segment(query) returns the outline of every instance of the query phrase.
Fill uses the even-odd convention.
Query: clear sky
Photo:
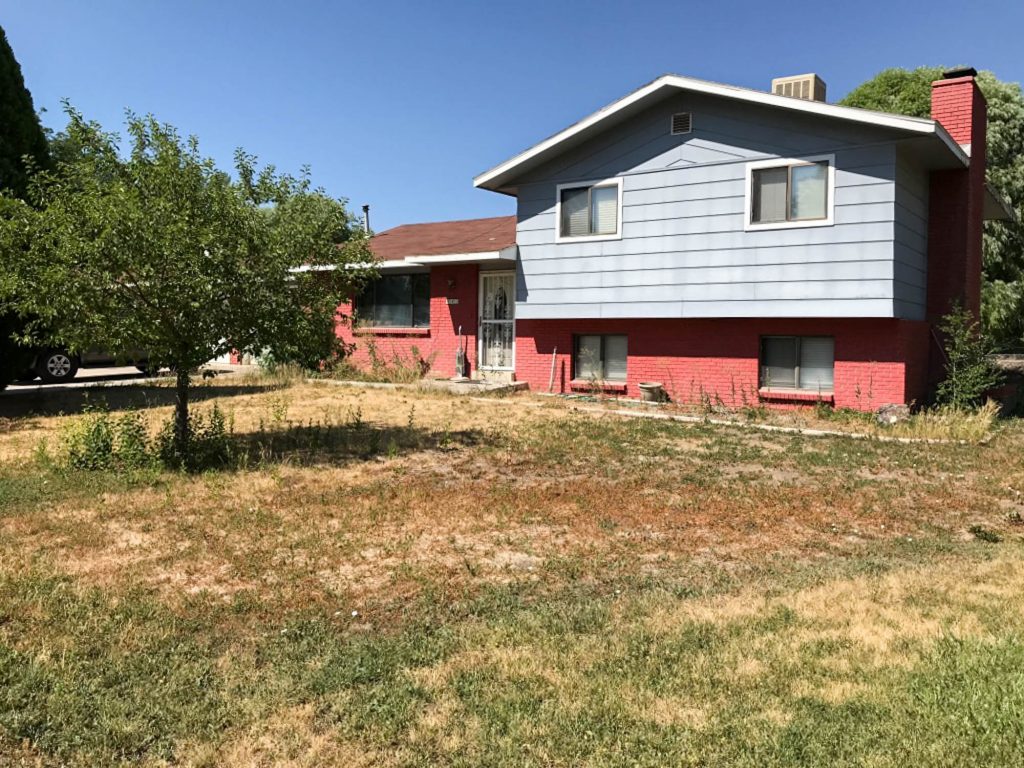
[[[249,0],[1,0],[0,18],[46,125],[61,128],[63,97],[108,129],[123,130],[124,108],[155,115],[200,138],[202,150],[227,168],[238,145],[285,171],[311,165],[314,181],[335,196],[348,198],[354,211],[369,202],[376,231],[402,223],[514,213],[512,198],[472,188],[472,177],[667,71],[766,90],[772,77],[815,71],[827,82],[830,102],[885,67],[966,64],[993,71],[1003,80],[1024,80],[1024,1],[873,0],[796,2],[728,1],[615,2],[563,0],[505,2]]]

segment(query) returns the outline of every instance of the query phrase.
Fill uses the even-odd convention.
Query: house
[[[380,282],[354,303],[361,323],[355,334],[341,330],[364,356],[367,346],[391,355],[417,352],[430,359],[433,375],[453,376],[460,333],[472,375],[516,378],[538,391],[593,390],[637,397],[640,382],[660,381],[673,399],[739,405],[763,402],[790,405],[820,400],[860,410],[923,399],[944,368],[936,323],[957,301],[976,313],[980,303],[982,222],[1010,215],[985,185],[986,104],[971,69],[953,71],[932,85],[932,119],[920,119],[825,104],[823,83],[814,75],[778,80],[770,93],[666,74],[475,178],[475,186],[516,198],[516,217],[404,226],[376,235],[372,245],[382,261]]]

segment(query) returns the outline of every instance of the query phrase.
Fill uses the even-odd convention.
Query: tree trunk
[[[176,452],[181,459],[185,460],[189,452],[190,434],[189,411],[189,392],[190,380],[188,368],[180,365],[176,372],[176,403],[174,436]]]

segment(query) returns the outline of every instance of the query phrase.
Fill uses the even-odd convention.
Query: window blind
[[[562,219],[561,228],[562,235],[572,237],[590,235],[589,192],[587,188],[563,190],[561,204]]]
[[[786,221],[787,209],[788,167],[758,169],[753,172],[753,202],[752,221],[760,223]]]
[[[596,187],[591,189],[591,234],[614,234],[617,230],[618,198],[618,187]]]
[[[825,390],[832,390],[833,386],[834,360],[834,338],[820,337],[805,337],[800,340],[800,388],[804,389]]]
[[[627,342],[627,337],[623,335],[610,335],[604,337],[604,378],[613,381],[626,381]]]

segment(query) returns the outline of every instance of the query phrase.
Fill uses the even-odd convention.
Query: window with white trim
[[[790,162],[773,165],[759,165],[751,169],[749,223],[753,225],[779,224],[823,221],[830,218],[830,189],[831,159],[818,159],[811,161]]]
[[[590,185],[572,186],[560,186],[558,191],[560,216],[559,225],[559,237],[564,238],[616,236],[619,232],[619,220],[621,185],[617,180]]]
[[[829,337],[766,336],[761,338],[761,366],[760,387],[768,389],[786,389],[803,390],[822,393],[832,393],[834,384],[834,338]]]
[[[623,335],[576,335],[575,340],[574,371],[574,380],[594,380],[612,382],[625,382],[627,361],[627,337]]]

